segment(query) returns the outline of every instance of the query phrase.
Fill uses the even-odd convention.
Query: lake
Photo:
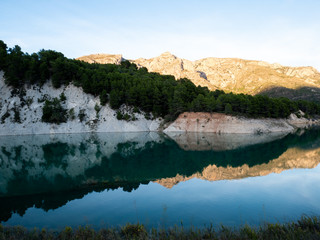
[[[0,222],[4,225],[20,225],[30,228],[41,228],[60,229],[66,226],[90,225],[95,228],[123,225],[127,223],[142,223],[149,227],[170,227],[176,225],[200,227],[212,225],[240,226],[246,224],[256,226],[265,222],[285,222],[298,219],[305,214],[311,216],[320,214],[320,129],[312,129],[286,135],[281,133],[260,135],[230,134],[226,135],[191,133],[172,133],[168,135],[155,133],[114,133],[6,136],[0,137]]]

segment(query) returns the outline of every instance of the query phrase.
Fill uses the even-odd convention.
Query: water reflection
[[[87,194],[93,191],[97,192],[121,188],[125,191],[130,192],[141,185],[156,182],[168,188],[172,188],[177,183],[195,178],[213,181],[215,180],[232,179],[266,175],[273,172],[277,173],[286,169],[297,168],[314,168],[320,163],[320,142],[319,129],[287,135],[280,134],[266,135],[230,135],[198,134],[172,134],[168,136],[156,133],[132,133],[122,134],[116,133],[100,134],[44,135],[22,136],[17,137],[9,136],[0,138],[0,221],[8,221],[14,212],[23,216],[26,210],[33,206],[44,210],[57,209],[73,199],[80,199]]]

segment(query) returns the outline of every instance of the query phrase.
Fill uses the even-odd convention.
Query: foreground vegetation
[[[285,118],[300,109],[309,115],[320,115],[320,104],[306,101],[292,101],[286,98],[271,98],[261,95],[253,96],[241,94],[226,93],[220,90],[210,91],[205,87],[196,86],[187,78],[176,80],[173,76],[154,73],[149,73],[145,67],[139,68],[134,64],[124,60],[121,65],[107,64],[92,64],[67,58],[61,53],[50,50],[42,50],[37,53],[29,54],[22,52],[19,45],[9,49],[4,42],[0,40],[0,70],[4,70],[6,84],[12,86],[17,94],[22,91],[25,85],[42,85],[51,79],[52,83],[55,88],[72,83],[77,86],[82,87],[83,91],[100,97],[101,105],[109,104],[114,109],[119,109],[122,104],[134,107],[138,111],[142,110],[147,113],[151,113],[155,117],[162,117],[169,121],[174,120],[180,113],[188,111],[201,112],[223,112],[228,114],[241,115],[255,118],[260,117]],[[66,113],[51,114],[48,110],[42,121],[55,122],[58,116]],[[47,109],[60,109],[58,104],[47,103]],[[118,119],[124,119],[120,115]]]
[[[102,229],[97,231],[89,227],[81,227],[74,229],[67,227],[61,231],[49,231],[45,229],[40,230],[38,229],[28,230],[20,226],[14,227],[4,227],[0,225],[0,240],[15,239],[86,239],[164,239],[248,239],[320,239],[320,217],[303,217],[296,222],[294,222],[283,224],[269,224],[267,223],[257,228],[251,227],[246,225],[238,229],[221,226],[218,230],[212,226],[199,229],[195,228],[184,229],[183,226],[167,229],[153,229],[147,230],[142,224],[129,224],[120,228],[114,228]]]

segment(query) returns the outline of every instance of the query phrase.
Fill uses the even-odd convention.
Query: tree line
[[[91,64],[78,60],[66,58],[62,53],[51,50],[41,50],[37,53],[28,54],[23,52],[19,46],[8,48],[4,42],[0,40],[0,70],[4,70],[5,82],[16,89],[20,89],[27,85],[37,84],[42,85],[50,80],[55,88],[71,83],[82,88],[84,92],[100,97],[101,105],[109,104],[114,109],[119,109],[122,104],[134,107],[147,113],[151,113],[155,117],[163,117],[170,121],[175,119],[180,113],[188,111],[199,112],[220,112],[257,118],[261,117],[284,118],[300,109],[309,115],[320,115],[320,105],[314,102],[302,101],[292,101],[286,98],[270,98],[266,96],[258,95],[254,96],[243,94],[226,93],[221,90],[209,91],[207,87],[195,86],[190,80],[185,78],[177,80],[172,75],[161,75],[157,73],[150,73],[145,67],[139,68],[135,64],[124,60],[120,65],[110,64]]]

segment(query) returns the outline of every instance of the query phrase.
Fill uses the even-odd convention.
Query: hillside
[[[177,57],[169,52],[166,52],[157,57],[149,59],[140,58],[135,60],[129,60],[141,67],[145,67],[151,72],[156,72],[161,74],[174,75],[176,79],[183,78],[189,78],[195,85],[206,86],[211,90],[220,89],[228,92],[252,94],[257,94],[268,90],[265,94],[277,97],[283,96],[293,98],[296,96],[283,91],[281,92],[272,90],[273,88],[282,87],[289,89],[299,89],[304,87],[313,88],[313,91],[308,91],[307,94],[298,94],[295,99],[316,100],[320,101],[319,91],[320,83],[320,74],[314,67],[287,67],[276,63],[270,64],[266,62],[240,59],[236,58],[206,58],[195,61],[191,61]],[[79,59],[91,63],[118,63],[123,59],[121,55],[95,54],[78,58]],[[316,95],[314,99],[312,95]]]
[[[136,129],[150,129],[149,122],[158,119],[164,124],[175,121],[179,115],[185,112],[206,113],[221,113],[238,117],[285,119],[295,114],[298,118],[302,116],[299,110],[305,113],[306,118],[317,118],[320,114],[320,104],[304,101],[291,101],[286,98],[269,98],[268,96],[226,93],[220,90],[211,91],[206,87],[197,86],[190,80],[186,78],[177,79],[172,75],[150,72],[138,62],[134,63],[124,59],[121,55],[109,55],[89,56],[83,59],[92,63],[67,58],[61,53],[51,50],[42,50],[37,53],[28,54],[23,52],[19,46],[9,49],[4,42],[0,40],[0,98],[1,134],[18,134],[14,131],[29,133],[32,129],[29,124],[36,126],[35,132],[48,131],[48,125],[52,126],[59,125],[59,127],[53,127],[52,132],[73,132],[92,131],[91,127],[100,131],[126,131]],[[169,62],[176,69],[177,58],[166,52],[160,59]],[[188,131],[200,131],[198,124],[192,124],[192,129],[184,129]],[[184,69],[191,68],[193,62],[183,63]],[[144,126],[133,124],[136,120],[142,120]],[[176,122],[174,129],[181,128],[180,123]],[[125,120],[128,124],[117,124],[120,120]],[[201,131],[207,131],[210,127],[206,129],[205,125],[201,126]],[[98,64],[103,61],[114,63],[112,64]],[[129,125],[119,129],[115,125]],[[244,132],[256,131],[252,127]],[[201,77],[208,77],[203,71]],[[80,122],[74,122],[77,117]],[[285,131],[291,131],[287,126]],[[159,129],[153,125],[152,129]],[[216,119],[213,124],[220,120]],[[40,131],[39,124],[42,126]]]

